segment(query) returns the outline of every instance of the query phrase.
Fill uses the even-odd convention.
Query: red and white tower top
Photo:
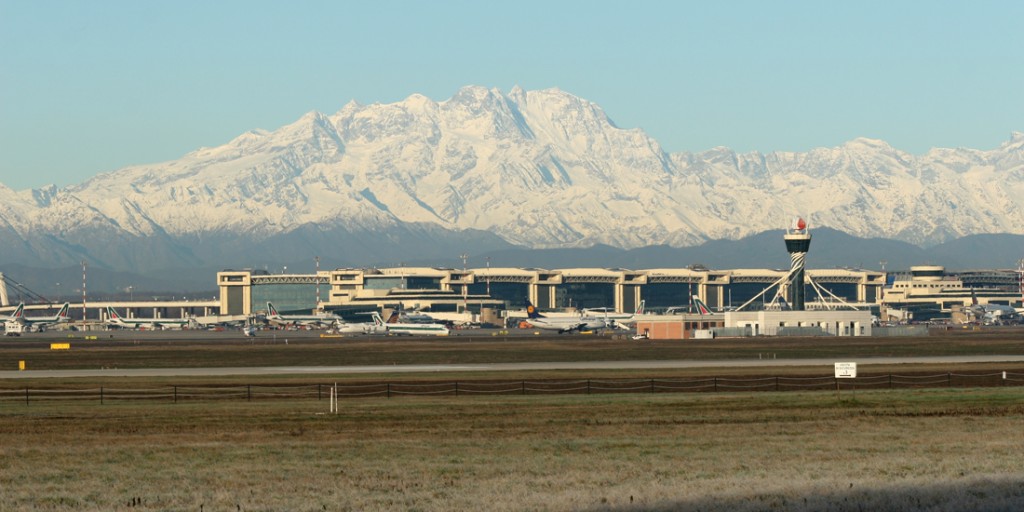
[[[791,222],[789,229],[790,232],[795,233],[805,233],[808,227],[808,223],[801,217],[794,217]]]

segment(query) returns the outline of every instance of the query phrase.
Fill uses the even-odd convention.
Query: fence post
[[[947,387],[951,387],[951,372],[950,372],[948,373],[947,374]]]
[[[591,392],[591,382],[589,378],[587,381],[586,389],[586,393],[589,395]]]
[[[178,399],[177,386],[173,386],[174,403],[177,403]]]
[[[718,387],[717,376],[713,378],[714,388],[713,388],[716,393],[718,391]]]
[[[891,372],[888,376],[889,388],[890,389],[892,389],[893,385],[892,376]]]
[[[775,391],[779,391],[779,378],[777,375],[775,378]]]
[[[655,392],[654,385],[654,379],[650,379],[650,392],[653,394]]]
[[[247,385],[247,400],[250,401],[251,401],[251,384],[249,385]]]
[[[29,389],[27,386],[25,389],[25,403],[27,407],[29,404]]]
[[[454,385],[455,395],[457,398],[459,393],[458,385],[458,381],[455,381]]]
[[[100,388],[100,396],[101,406],[104,402],[104,389],[102,385]]]
[[[525,380],[523,380],[522,383],[522,388],[521,394],[524,395],[526,394]]]
[[[389,381],[387,384],[387,398],[390,398],[391,394],[391,384]]]
[[[321,400],[322,400],[321,388],[321,384],[317,384],[318,396],[318,401]]]

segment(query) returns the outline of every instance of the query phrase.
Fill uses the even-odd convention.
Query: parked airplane
[[[368,322],[348,322],[340,321],[336,323],[332,329],[334,333],[343,334],[386,334],[388,330],[380,316],[376,311],[371,313],[372,321]]]
[[[272,303],[267,302],[267,308],[268,312],[266,318],[269,321],[281,325],[310,325],[321,326],[333,324],[343,320],[335,314],[329,312],[306,315],[283,315],[279,313]]]
[[[24,313],[24,303],[20,303],[14,312],[5,321],[5,325],[17,324],[20,326],[16,329],[31,331],[43,331],[47,327],[69,321],[69,313],[70,304],[66,301],[56,315],[51,317],[27,317]]]
[[[126,318],[119,315],[113,307],[107,306],[108,319],[104,322],[109,325],[114,325],[129,328],[138,328],[143,327],[155,329],[169,327],[182,328],[195,324],[194,320],[187,318]]]
[[[422,323],[400,322],[398,311],[392,313],[385,325],[387,329],[388,333],[399,334],[429,336],[448,336],[450,332],[445,325],[437,323]]]
[[[583,309],[583,316],[587,318],[596,318],[603,319],[606,326],[614,326],[624,328],[629,328],[636,323],[636,317],[644,313],[645,305],[645,300],[641,300],[639,304],[633,313],[615,313],[613,308],[587,308]]]
[[[1011,306],[998,304],[979,304],[976,294],[972,287],[972,305],[967,308],[968,312],[976,319],[988,324],[1000,324],[1012,322],[1019,320],[1019,312]]]
[[[692,298],[695,310],[702,316],[712,314],[711,309],[700,299],[698,295],[693,295]]]
[[[609,323],[602,319],[591,316],[548,317],[539,313],[531,302],[527,298],[527,319],[528,323],[539,329],[549,330],[553,330],[559,333],[570,333],[574,331],[601,329],[609,326]]]
[[[437,323],[436,319],[430,315],[422,312],[417,309],[410,312],[403,311],[399,308],[399,314],[401,321],[409,323]]]

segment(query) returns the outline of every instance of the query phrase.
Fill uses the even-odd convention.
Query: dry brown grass
[[[0,509],[7,510],[706,510],[1018,510],[1024,508],[1024,471],[1019,460],[1024,446],[1024,389],[864,391],[838,401],[832,393],[738,393],[723,395],[613,395],[595,396],[414,398],[342,401],[343,413],[326,416],[327,401],[165,404],[62,404],[0,405],[0,457]]]

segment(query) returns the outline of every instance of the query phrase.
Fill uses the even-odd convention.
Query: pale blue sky
[[[416,92],[443,101],[464,85],[535,89],[557,87],[600,104],[620,128],[642,127],[672,153],[727,146],[739,151],[803,150],[839,144],[859,136],[884,139],[897,148],[919,154],[933,147],[995,148],[1024,125],[1024,1],[725,1],[719,2],[645,1],[403,1],[112,1],[0,0],[0,182],[19,190],[53,183],[63,187],[127,165],[172,160],[198,147],[221,145],[248,129],[281,127],[313,109],[332,114],[353,98],[362,103],[398,101]]]

